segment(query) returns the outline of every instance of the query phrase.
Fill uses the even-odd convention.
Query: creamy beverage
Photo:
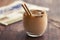
[[[34,37],[42,36],[45,31],[47,27],[47,15],[45,11],[39,10],[31,10],[32,15],[27,15],[26,11],[23,16],[23,21],[24,27],[27,32],[28,35]]]

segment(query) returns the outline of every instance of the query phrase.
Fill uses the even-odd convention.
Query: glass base
[[[44,34],[37,35],[31,34],[33,33],[26,32],[28,36],[33,37],[39,37],[43,35]]]

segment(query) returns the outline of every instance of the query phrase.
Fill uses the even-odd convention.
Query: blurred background
[[[48,14],[50,18],[55,20],[60,21],[60,0],[23,0],[23,1],[34,4],[45,7],[47,7],[51,10],[48,12]]]
[[[51,19],[56,19],[54,20],[60,21],[60,17],[59,19],[60,15],[60,7],[59,3],[60,5],[60,0],[21,0],[19,1],[23,1],[33,4],[40,6],[47,7],[51,10],[48,12],[48,14]],[[0,7],[6,5],[8,5],[14,2],[14,1],[18,1],[16,0],[0,0]]]

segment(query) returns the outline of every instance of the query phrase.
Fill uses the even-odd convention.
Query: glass
[[[55,25],[56,28],[60,28],[60,0],[57,1],[57,0],[24,0],[25,2],[32,3],[32,4],[35,4],[43,7],[48,7],[51,10],[48,12],[48,15],[49,15],[49,21],[50,21],[50,23],[52,23],[52,25]],[[53,22],[53,23],[52,22]]]
[[[45,31],[47,27],[47,15],[45,11],[39,10],[31,10],[32,14],[33,15],[27,15],[26,11],[23,16],[23,21],[24,27],[28,36],[35,37],[37,37],[42,36]]]

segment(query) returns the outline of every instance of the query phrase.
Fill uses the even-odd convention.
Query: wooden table
[[[58,11],[59,13],[58,9],[55,10],[54,8],[57,7],[55,8],[59,7],[57,5],[58,2],[56,2],[57,0],[54,1],[54,3],[50,4],[48,4],[50,3],[42,0],[40,0],[36,1],[38,0],[34,0],[28,1],[30,0],[24,0],[24,1],[35,4],[42,6],[48,7],[52,10],[48,12],[48,16],[49,14],[48,19],[48,27],[46,31],[43,36],[36,38],[34,38],[27,36],[24,30],[23,23],[23,21],[20,21],[10,25],[6,26],[0,24],[0,40],[60,40],[60,25],[59,27],[60,23],[59,20],[56,19],[60,19],[56,17],[60,17],[58,15]],[[56,5],[53,4],[55,3]],[[56,13],[57,15],[55,16]],[[47,1],[48,1],[49,0],[47,0]],[[51,0],[51,1],[52,1],[53,0]],[[34,3],[34,1],[35,1],[35,2]],[[54,6],[55,6],[56,7],[54,7]],[[55,15],[53,15],[53,14],[54,14]],[[54,20],[54,18],[55,18],[55,19]]]

